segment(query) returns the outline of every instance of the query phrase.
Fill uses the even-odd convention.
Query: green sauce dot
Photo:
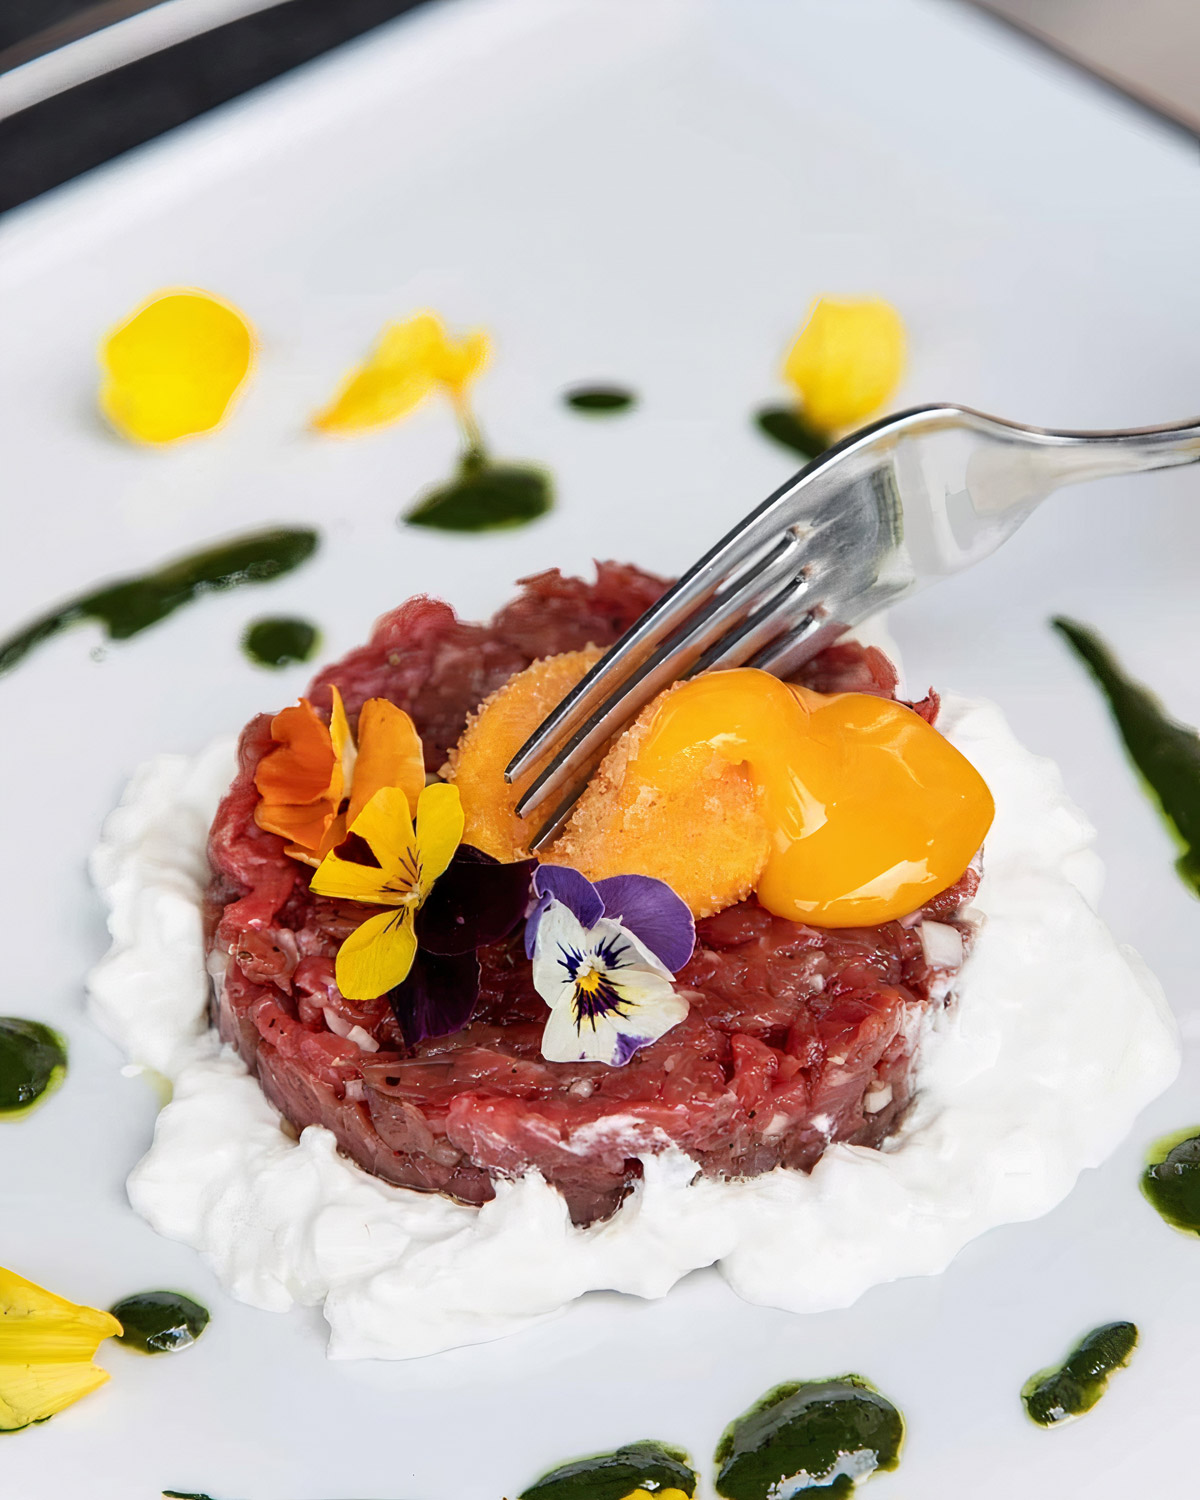
[[[28,1112],[58,1086],[66,1072],[67,1054],[65,1043],[59,1034],[45,1024],[14,1017],[0,1017],[0,1117],[15,1118]]]
[[[850,1497],[857,1482],[880,1470],[892,1470],[899,1464],[904,1435],[904,1419],[892,1403],[859,1375],[848,1375],[827,1381],[785,1384],[777,1387],[727,1428],[714,1456],[719,1469],[715,1490],[730,1500],[774,1500],[775,1496]]]
[[[1131,1322],[1117,1322],[1095,1328],[1084,1337],[1061,1366],[1039,1372],[1026,1382],[1021,1393],[1028,1415],[1039,1426],[1053,1426],[1089,1411],[1103,1397],[1110,1374],[1128,1364],[1138,1340],[1138,1329]]]
[[[245,654],[257,664],[274,669],[309,660],[314,653],[319,642],[320,634],[316,626],[303,619],[291,617],[269,617],[253,622],[244,633],[242,644]]]
[[[652,1441],[643,1441],[628,1445],[614,1452],[572,1461],[548,1473],[520,1494],[517,1500],[621,1500],[640,1489],[653,1493],[661,1490],[676,1489],[688,1496],[694,1495],[698,1481],[686,1455],[677,1450]]]
[[[147,1354],[175,1352],[191,1346],[201,1335],[209,1323],[210,1315],[204,1307],[184,1295],[168,1291],[152,1291],[127,1297],[113,1306],[109,1311],[121,1322],[123,1331],[118,1340],[125,1346]]]
[[[638,403],[635,393],[621,386],[597,384],[572,388],[565,392],[563,398],[566,405],[574,410],[589,414],[610,415],[630,410]]]
[[[1148,1165],[1142,1176],[1141,1187],[1144,1195],[1168,1224],[1186,1233],[1200,1234],[1200,1133],[1189,1130],[1163,1139],[1151,1149]]]
[[[755,423],[764,434],[782,446],[787,448],[807,461],[814,459],[831,445],[832,440],[829,435],[813,427],[795,410],[789,407],[765,407],[755,414]]]

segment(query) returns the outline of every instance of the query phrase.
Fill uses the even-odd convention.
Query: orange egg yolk
[[[826,695],[783,682],[757,669],[710,672],[680,686],[662,701],[637,756],[633,774],[654,784],[658,767],[677,757],[717,752],[731,763],[744,766],[755,785],[774,842],[756,889],[760,904],[776,915],[825,927],[874,925],[906,915],[957,882],[980,847],[995,815],[990,789],[967,759],[913,710],[895,701],[860,693]]]

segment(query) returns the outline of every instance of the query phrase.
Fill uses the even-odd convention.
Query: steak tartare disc
[[[111,906],[112,952],[91,976],[91,1011],[131,1058],[171,1077],[175,1096],[160,1116],[152,1149],[129,1180],[132,1203],[159,1231],[199,1248],[235,1296],[268,1309],[324,1301],[334,1357],[409,1357],[491,1338],[551,1314],[591,1288],[660,1296],[688,1270],[713,1263],[743,1297],[799,1311],[843,1306],[878,1281],[941,1270],[967,1240],[995,1224],[1045,1213],[1124,1136],[1137,1110],[1167,1085],[1179,1064],[1174,1027],[1152,977],[1109,936],[1090,905],[1099,873],[1088,824],[1064,797],[1056,768],[1020,749],[996,709],[959,699],[945,701],[937,726],[986,778],[998,807],[975,909],[986,917],[947,1011],[943,1003],[972,930],[960,909],[975,875],[913,921],[835,932],[799,927],[744,903],[699,924],[697,951],[677,982],[692,1004],[686,1020],[624,1068],[543,1063],[536,1047],[541,1008],[510,942],[484,954],[480,1009],[465,1031],[404,1050],[384,1002],[342,1014],[320,966],[330,967],[320,901],[301,886],[257,950],[211,956],[227,1049],[210,1030],[205,948],[208,826],[236,765],[227,741],[194,760],[162,756],[141,770],[106,828],[93,871]],[[609,642],[661,585],[634,570],[603,564],[596,586],[543,575],[489,627],[462,625],[441,605],[411,603],[382,621],[371,644],[328,673],[352,707],[374,693],[398,699],[414,717],[436,769],[473,706],[537,656]],[[216,911],[270,904],[279,842],[248,837],[247,777],[264,746],[252,725],[243,740],[242,771],[214,829]],[[813,664],[812,686],[890,694],[895,682],[882,655],[849,642]],[[245,1063],[302,1134],[287,1134]]]

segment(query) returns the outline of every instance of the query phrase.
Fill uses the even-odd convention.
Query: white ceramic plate
[[[212,598],[96,662],[86,630],[58,638],[0,684],[3,713],[5,992],[0,1011],[46,1017],[70,1036],[72,1074],[49,1107],[3,1130],[6,1166],[0,1262],[94,1305],[152,1285],[188,1289],[213,1309],[211,1331],[186,1357],[150,1361],[106,1348],[112,1384],[65,1415],[2,1444],[4,1500],[130,1500],[171,1487],[251,1500],[497,1500],[560,1460],[648,1435],[688,1447],[703,1468],[725,1423],[778,1380],[861,1370],[893,1397],[910,1421],[904,1464],[867,1491],[880,1499],[1186,1493],[1180,1446],[1159,1436],[1189,1428],[1200,1361],[1199,1247],[1163,1226],[1135,1188],[1145,1143],[1200,1114],[1194,1039],[1179,1084],[1146,1114],[1126,1146],[1046,1220],[989,1233],[940,1277],[877,1288],[849,1311],[803,1318],[740,1304],[711,1274],[696,1274],[660,1304],[592,1295],[560,1321],[499,1343],[405,1364],[327,1364],[318,1313],[266,1314],[229,1302],[189,1250],[157,1238],[126,1206],[122,1180],[149,1140],[157,1100],[82,1016],[82,974],[104,949],[101,913],[83,875],[85,855],[131,767],[158,749],[190,750],[299,690],[309,673],[262,674],[237,653],[242,623],[267,609],[313,614],[338,656],[396,599],[427,588],[475,615],[492,610],[522,572],[612,554],[671,571],[787,475],[790,461],[752,429],[749,412],[774,393],[781,348],[816,292],[882,292],[904,310],[914,349],[903,400],[954,399],[1047,425],[1113,425],[1167,419],[1200,410],[1195,149],[970,14],[935,0],[673,0],[617,7],[599,0],[461,0],[427,9],[12,216],[0,237],[0,474],[8,523],[1,629],[98,580],[266,521],[319,523],[327,540],[317,562],[272,588]],[[1171,872],[1171,848],[1125,766],[1096,695],[1045,623],[1058,610],[1098,624],[1183,717],[1199,720],[1196,477],[1185,471],[1062,494],[992,563],[900,611],[894,622],[913,678],[999,699],[1027,744],[1060,759],[1071,791],[1099,823],[1110,925],[1157,970],[1190,1038],[1199,1037],[1197,909]],[[560,482],[560,508],[540,527],[491,539],[396,531],[394,513],[450,465],[452,428],[440,409],[355,443],[313,441],[301,421],[385,320],[425,305],[493,331],[498,351],[478,404],[498,453],[548,462]],[[207,285],[248,310],[265,342],[259,377],[233,424],[212,440],[160,454],[122,446],[92,416],[97,336],[149,292],[172,282]],[[1144,1344],[1093,1415],[1063,1431],[1039,1432],[1021,1414],[1019,1386],[1089,1327],[1119,1317],[1139,1323]],[[602,376],[629,381],[644,399],[631,417],[586,423],[557,400],[566,383]]]

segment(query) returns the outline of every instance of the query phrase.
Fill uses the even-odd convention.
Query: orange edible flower
[[[327,725],[306,698],[275,716],[271,731],[277,747],[262,757],[254,777],[261,799],[254,813],[258,826],[288,839],[286,854],[314,867],[345,839],[350,825],[375,792],[384,787],[400,787],[414,810],[425,781],[422,745],[409,715],[385,699],[368,699],[360,712],[358,745],[351,734],[340,692],[333,686],[331,719]]]

